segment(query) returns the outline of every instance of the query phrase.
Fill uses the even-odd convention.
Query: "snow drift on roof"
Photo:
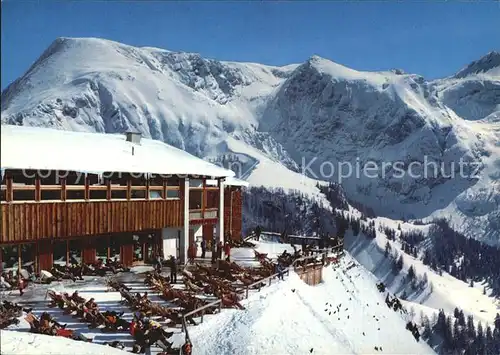
[[[249,183],[247,181],[243,180],[233,177],[229,177],[225,179],[224,184],[225,185],[233,186],[237,186],[248,187],[249,185]],[[217,186],[217,180],[207,180],[207,185],[210,186]]]
[[[186,152],[159,141],[142,138],[140,144],[128,143],[123,135],[74,132],[51,129],[6,125],[1,126],[1,169],[67,170],[71,171],[100,173],[109,172],[122,172],[173,175],[194,175],[216,177],[229,177],[234,176],[234,172],[222,168],[198,158]]]

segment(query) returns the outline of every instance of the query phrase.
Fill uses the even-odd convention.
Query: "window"
[[[35,191],[34,189],[32,190],[14,190],[13,193],[13,201],[35,201]]]
[[[176,199],[180,198],[180,191],[178,190],[167,190],[167,199]]]
[[[61,189],[57,189],[55,190],[44,190],[40,191],[40,196],[41,200],[61,200],[61,193],[62,193]]]
[[[199,179],[190,179],[189,182],[189,186],[193,188],[197,188],[202,187],[203,183],[203,180]]]
[[[113,186],[112,188],[111,193],[111,198],[114,199],[126,199],[127,197],[127,191],[125,190],[113,190]]]
[[[152,199],[162,199],[162,191],[149,191],[149,198]]]
[[[192,209],[201,209],[202,203],[202,190],[191,190],[189,194],[189,208]]]

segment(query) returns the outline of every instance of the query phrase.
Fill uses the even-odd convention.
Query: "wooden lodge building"
[[[162,142],[143,138],[138,132],[119,135],[74,132],[42,128],[1,125],[1,192],[0,265],[2,269],[32,266],[34,271],[49,270],[54,263],[64,264],[75,262],[91,263],[100,258],[116,257],[127,266],[150,262],[159,253],[166,258],[173,254],[183,262],[187,260],[187,248],[191,242],[205,238],[211,245],[213,240],[222,240],[226,237],[241,238],[242,220],[242,188],[247,183],[234,178],[234,173],[198,158]]]

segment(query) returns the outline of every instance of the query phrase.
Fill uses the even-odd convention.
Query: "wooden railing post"
[[[7,176],[6,179],[6,202],[10,202],[13,201],[13,180],[12,176]]]

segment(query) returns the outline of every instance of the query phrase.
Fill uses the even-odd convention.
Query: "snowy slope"
[[[500,241],[498,175],[500,155],[498,149],[500,134],[498,52],[493,52],[466,67],[453,77],[427,82],[422,76],[398,72],[360,72],[315,56],[300,65],[275,67],[251,63],[235,63],[206,59],[192,53],[172,52],[155,48],[139,48],[96,38],[59,38],[51,45],[24,75],[1,93],[2,123],[53,127],[61,129],[113,133],[134,129],[201,157],[211,157],[234,153],[244,160],[240,174],[252,184],[297,189],[316,196],[315,179],[339,181],[338,168],[331,177],[328,166],[324,175],[320,174],[322,164],[377,162],[403,162],[406,170],[410,162],[428,160],[444,166],[447,172],[462,160],[481,164],[479,178],[458,177],[450,179],[439,174],[423,177],[395,177],[393,169],[374,178],[354,175],[341,180],[349,197],[373,208],[378,214],[393,218],[421,218],[440,215],[451,216],[455,227],[474,237],[492,243]],[[313,159],[311,180],[298,175]]]
[[[384,301],[384,295],[378,292],[375,286],[375,279],[364,269],[355,263],[348,254],[341,262],[337,270],[330,267],[324,270],[324,283],[315,287],[305,285],[294,272],[285,281],[267,288],[252,296],[244,304],[247,309],[243,311],[228,310],[215,317],[209,317],[206,322],[190,330],[190,334],[196,354],[233,354],[237,355],[250,354],[308,354],[312,348],[312,354],[353,354],[380,353],[393,354],[397,353],[430,354],[435,353],[423,342],[417,342],[405,328],[405,316],[389,309]],[[356,265],[349,269],[348,265]]]
[[[78,355],[93,355],[98,354],[121,355],[128,354],[128,352],[110,347],[104,347],[101,345],[89,343],[79,342],[61,337],[56,337],[31,333],[27,332],[16,331],[0,330],[1,348],[1,353],[7,355],[30,355],[34,354],[63,355],[71,354]]]
[[[408,291],[407,303],[416,309],[427,308],[426,313],[432,312],[436,313],[441,309],[448,313],[453,313],[455,307],[459,307],[466,314],[473,315],[476,320],[480,320],[485,324],[492,324],[496,314],[500,308],[499,300],[483,294],[481,286],[472,288],[465,282],[457,279],[445,272],[439,275],[420,260],[403,252],[400,242],[392,241],[378,228],[384,226],[396,230],[400,227],[403,232],[407,232],[411,230],[419,230],[424,233],[428,230],[429,225],[418,226],[400,221],[395,221],[385,218],[375,218],[374,220],[377,236],[373,240],[362,237],[354,237],[350,232],[345,237],[345,247],[356,260],[379,279],[383,281],[392,292],[401,294],[404,290]],[[393,274],[391,261],[384,256],[384,250],[387,242],[391,245],[392,250],[398,250],[399,254],[404,256],[403,271],[397,275]],[[411,290],[404,279],[410,266],[414,268],[416,275],[421,279],[425,273],[428,283],[424,289]]]

